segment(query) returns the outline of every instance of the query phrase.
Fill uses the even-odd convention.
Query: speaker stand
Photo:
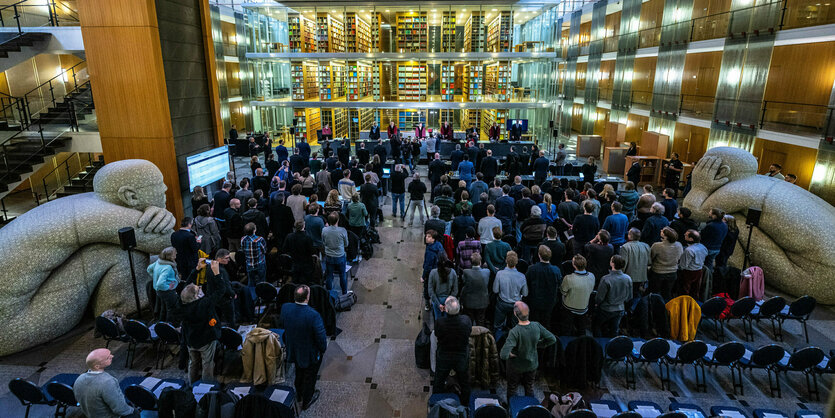
[[[132,251],[133,247],[127,248],[127,251],[132,281],[135,300],[137,314],[137,318],[142,318],[142,313],[140,301],[138,293],[138,287],[136,275],[134,269],[134,264],[132,256]]]
[[[750,247],[752,236],[752,234],[754,227],[753,225],[748,225],[748,234],[747,241],[745,247],[744,259],[742,271],[746,269],[750,266]]]

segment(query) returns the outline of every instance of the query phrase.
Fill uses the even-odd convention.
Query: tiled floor
[[[391,218],[387,203],[385,223],[378,228],[383,244],[376,245],[374,257],[362,263],[351,286],[358,296],[358,302],[352,310],[338,314],[337,323],[342,332],[329,342],[317,386],[323,395],[302,417],[424,417],[431,384],[429,371],[415,368],[414,341],[423,320],[420,275],[423,254],[422,227],[404,228],[400,220]],[[582,392],[587,399],[613,399],[623,405],[632,400],[647,400],[657,402],[665,409],[672,401],[695,403],[707,408],[713,405],[739,406],[749,411],[755,408],[777,408],[792,414],[799,408],[823,409],[833,379],[828,375],[820,379],[822,403],[808,399],[804,376],[798,372],[781,375],[783,394],[781,399],[769,397],[765,371],[744,371],[745,396],[734,396],[727,368],[709,368],[707,375],[707,393],[696,392],[692,367],[672,366],[672,390],[661,390],[655,366],[637,366],[637,390],[626,389],[622,364],[606,366],[600,389]],[[57,373],[84,372],[83,359],[91,349],[103,346],[103,341],[93,337],[92,322],[90,318],[71,333],[54,342],[0,360],[0,383],[19,376],[42,385]],[[113,343],[114,364],[108,371],[119,379],[134,375],[186,378],[169,357],[163,370],[152,369],[154,351],[141,348],[132,370],[124,368],[126,345]],[[829,308],[819,307],[809,325],[812,343],[827,351],[835,346],[835,316]],[[24,409],[3,384],[0,391],[0,417],[22,417]],[[536,385],[536,396],[542,398],[546,391],[567,391],[559,385],[559,376],[541,372]],[[796,323],[785,323],[786,341],[783,345],[789,349],[806,346],[801,329]],[[755,327],[755,347],[772,342],[770,327],[765,323]],[[54,408],[38,406],[32,409],[32,417],[51,417]],[[735,324],[726,332],[726,339],[742,339],[742,329]],[[236,380],[236,368],[233,364],[221,380],[227,382]],[[497,392],[503,399],[505,388],[503,380]],[[291,383],[293,372],[291,366],[285,378]],[[700,333],[699,337],[709,340],[708,336]]]

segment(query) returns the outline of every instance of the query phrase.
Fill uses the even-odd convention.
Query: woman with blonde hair
[[[552,198],[550,193],[546,193],[542,199],[543,201],[537,205],[541,210],[541,216],[542,220],[546,222],[547,225],[552,225],[558,218],[557,210],[556,206],[552,202]]]
[[[176,258],[177,252],[174,247],[167,247],[159,254],[159,258],[153,263],[148,266],[147,271],[152,278],[153,287],[156,293],[156,301],[154,309],[154,313],[157,318],[162,321],[168,321],[177,303],[177,295],[176,288],[179,282],[176,266]]]
[[[202,186],[195,186],[193,190],[191,199],[192,209],[192,217],[197,217],[197,209],[204,204],[209,204],[208,198]]]
[[[324,213],[323,215],[326,217],[332,212],[341,212],[342,207],[342,203],[339,199],[339,193],[336,189],[332,189],[327,195],[323,209]]]
[[[259,168],[262,168],[261,163],[260,165],[259,159],[257,155],[252,155],[250,165],[251,169],[253,178],[256,174],[256,170]]]
[[[543,199],[542,191],[541,190],[540,186],[539,186],[535,184],[531,186],[531,198],[537,205],[541,203],[542,203]]]

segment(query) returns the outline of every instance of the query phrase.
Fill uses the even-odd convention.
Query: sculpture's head
[[[146,160],[132,159],[113,162],[106,165],[97,172],[93,181],[94,192],[104,199],[110,202],[143,211],[150,206],[164,208],[166,201],[165,193],[167,189],[164,183],[161,171],[152,163]]]
[[[749,177],[757,174],[758,166],[756,158],[749,152],[743,149],[734,147],[717,147],[707,150],[703,157],[715,157],[721,159],[721,165],[716,178],[722,178],[727,177],[730,182]]]

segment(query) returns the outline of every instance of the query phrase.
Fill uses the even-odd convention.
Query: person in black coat
[[[200,247],[200,243],[192,229],[193,218],[189,217],[184,217],[181,222],[181,228],[177,231],[173,232],[170,238],[171,244],[176,250],[176,262],[178,272],[181,278],[187,278],[191,271],[196,268],[198,261],[198,251]]]
[[[440,153],[434,153],[434,159],[429,163],[428,172],[432,191],[433,191],[431,198],[433,201],[435,196],[434,192],[434,188],[440,183],[441,178],[447,170],[444,162],[440,158]]]
[[[300,154],[300,149],[296,148],[293,155],[289,159],[290,169],[292,173],[299,173],[306,167],[307,160],[303,158]]]
[[[369,130],[369,139],[372,140],[379,140],[380,138],[380,129],[376,121],[372,124],[372,126]]]
[[[347,167],[349,162],[350,156],[350,143],[347,139],[343,144],[341,144],[337,151],[338,160],[342,163],[344,167]]]
[[[239,250],[241,238],[243,237],[243,230],[244,224],[239,210],[241,205],[240,201],[237,199],[232,199],[230,202],[230,206],[224,212],[225,221],[222,226],[222,231],[223,235],[226,239],[226,248],[233,252],[235,252]]]
[[[305,230],[305,225],[304,221],[299,221],[294,223],[294,232],[287,235],[283,243],[281,253],[288,254],[292,257],[293,262],[291,271],[292,271],[293,282],[299,284],[310,284],[314,267],[314,261],[313,256],[316,252],[314,250],[314,244],[312,239]]]
[[[455,149],[451,153],[450,157],[451,165],[451,171],[458,171],[458,166],[463,159],[464,152],[460,148],[460,144],[456,144]]]
[[[379,203],[378,205],[379,190],[377,186],[371,183],[371,174],[365,174],[365,181],[360,190],[360,195],[362,203],[365,205],[369,215],[369,222],[371,227],[375,227],[376,223]]]
[[[364,166],[369,163],[370,159],[370,152],[366,148],[365,142],[361,142],[359,149],[356,150],[356,154],[360,164]]]
[[[487,150],[486,155],[479,166],[480,167],[479,171],[484,175],[485,182],[491,185],[498,171],[498,162],[492,155],[492,150]]]
[[[396,134],[390,138],[390,144],[391,152],[392,156],[396,163],[400,164],[401,160],[401,141],[400,136]]]
[[[213,195],[212,205],[213,215],[216,219],[224,220],[225,209],[229,207],[229,203],[232,197],[230,193],[232,187],[232,183],[227,181],[223,183],[222,189]]]
[[[302,141],[296,143],[296,147],[299,151],[299,155],[301,156],[304,162],[306,168],[311,155],[311,146],[307,143],[305,139],[300,140]]]
[[[530,315],[530,320],[538,322],[546,328],[550,329],[551,319],[551,315],[558,299],[559,291],[562,281],[562,275],[559,267],[555,266],[550,263],[552,252],[546,245],[540,245],[537,252],[539,261],[529,267],[526,273],[526,277],[528,289],[528,295],[525,301],[529,306],[531,310]],[[561,260],[556,260],[558,265]]]
[[[284,195],[276,193],[271,199],[269,207],[270,230],[273,234],[275,242],[279,243],[283,243],[287,235],[292,231],[294,223],[294,217],[291,209],[284,204]]]
[[[636,161],[630,167],[627,173],[627,180],[631,182],[636,186],[639,184],[641,175],[641,167],[640,162]]]
[[[327,348],[327,334],[322,316],[310,305],[310,290],[308,286],[303,285],[296,288],[294,295],[294,303],[285,303],[281,308],[278,327],[285,330],[284,338],[288,363],[294,363],[296,370],[294,384],[304,410],[308,409],[319,397],[319,391],[315,389],[316,380],[323,355]]]
[[[219,291],[208,292],[201,298],[200,289],[196,284],[188,284],[180,295],[182,305],[177,309],[182,322],[183,337],[189,352],[189,380],[192,384],[198,380],[213,380],[214,374],[214,358],[220,336],[221,325],[217,313],[217,307],[223,300],[226,293]],[[216,289],[225,287],[222,282],[221,267],[218,263],[212,263],[206,270],[207,289]],[[202,364],[202,368],[197,365]]]

